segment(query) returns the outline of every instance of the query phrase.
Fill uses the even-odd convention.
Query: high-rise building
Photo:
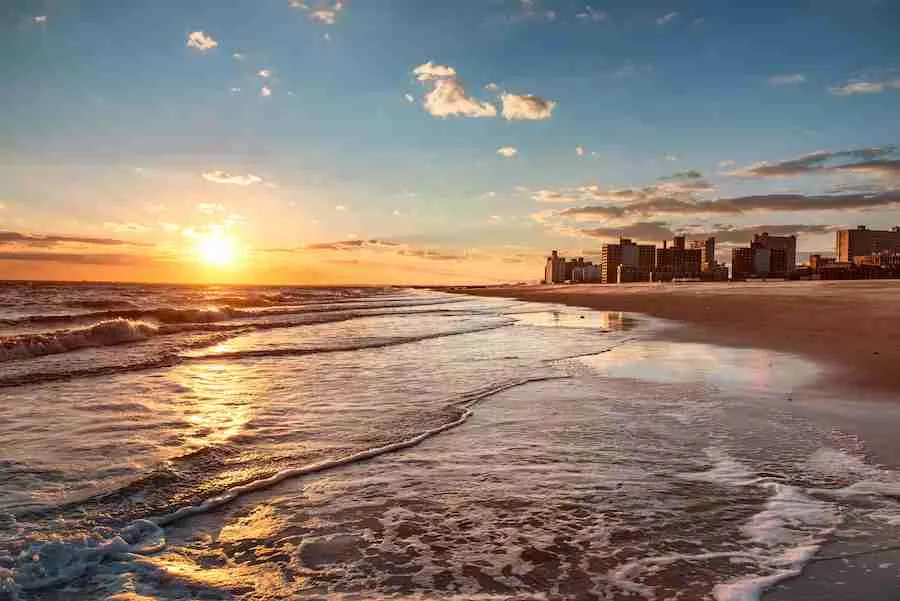
[[[749,277],[787,277],[787,251],[782,248],[769,248],[754,240],[749,247],[740,247],[732,249],[732,266],[731,275],[732,279],[743,279]]]
[[[704,240],[693,240],[690,244],[690,249],[699,249],[701,252],[701,271],[705,273],[710,272],[717,266],[716,257],[716,241],[715,237],[710,237]]]
[[[836,254],[839,262],[852,262],[854,257],[884,253],[895,253],[900,254],[900,226],[896,226],[888,231],[870,230],[861,225],[854,230],[845,230],[836,232]]]
[[[565,273],[565,258],[558,255],[558,250],[553,250],[550,256],[547,257],[545,266],[544,283],[561,283],[566,280]]]
[[[752,242],[758,245],[760,249],[777,250],[784,250],[784,265],[783,270],[779,262],[778,271],[773,271],[770,275],[788,275],[796,269],[796,236],[771,236],[766,231],[761,234],[755,234]]]
[[[668,247],[667,242],[663,242],[662,248],[656,249],[653,276],[654,281],[663,281],[678,278],[696,278],[700,276],[701,268],[702,248],[685,248],[686,239],[683,235],[674,238],[672,247]]]
[[[633,281],[649,281],[650,273],[653,266],[656,248],[652,245],[640,245],[627,238],[620,238],[619,244],[604,244],[601,253],[600,271],[602,283],[615,283]]]

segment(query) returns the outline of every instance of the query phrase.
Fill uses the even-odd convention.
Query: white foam
[[[160,333],[158,327],[144,321],[131,321],[119,318],[100,322],[84,328],[61,330],[48,333],[21,335],[0,340],[0,362],[68,352],[82,348],[113,345],[145,340]]]

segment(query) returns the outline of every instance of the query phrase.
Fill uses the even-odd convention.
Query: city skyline
[[[421,2],[303,1],[161,3],[17,0],[0,7],[0,50],[5,57],[0,133],[4,140],[0,165],[0,278],[261,283],[471,283],[530,280],[549,247],[568,255],[599,255],[603,244],[625,238],[651,243],[683,234],[691,238],[715,237],[723,254],[758,232],[798,236],[798,254],[832,252],[835,232],[862,223],[883,230],[900,223],[900,124],[893,116],[900,93],[900,50],[893,40],[900,7],[888,2],[777,3],[731,6],[710,1],[653,3],[492,0],[455,6]]]

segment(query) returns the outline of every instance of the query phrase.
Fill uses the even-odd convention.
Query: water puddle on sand
[[[606,377],[632,379],[660,383],[683,384],[698,383],[713,389],[745,393],[775,393],[788,394],[795,389],[811,383],[821,371],[815,364],[797,356],[760,349],[724,347],[710,344],[657,341],[633,341],[616,349],[615,353],[594,355],[578,359],[585,365]]]

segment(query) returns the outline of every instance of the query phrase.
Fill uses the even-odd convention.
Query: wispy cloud
[[[205,52],[218,46],[218,42],[203,31],[194,31],[189,34],[187,40],[187,47],[195,49],[202,52]]]
[[[63,244],[108,246],[153,246],[148,244],[110,238],[83,236],[53,235],[46,235],[30,234],[12,231],[0,231],[0,245],[12,245],[45,248]]]
[[[604,21],[607,16],[605,12],[594,8],[590,6],[585,6],[583,10],[575,15],[577,21],[585,23]]]
[[[200,175],[209,182],[220,184],[228,184],[244,186],[260,183],[264,181],[262,177],[252,174],[239,175],[230,173],[223,170],[213,170],[215,171],[205,172]]]
[[[304,0],[289,0],[289,5],[294,8],[305,10],[309,19],[315,21],[328,25],[335,25],[340,14],[346,8],[346,2],[342,0],[337,0],[333,2],[321,1],[312,6]]]
[[[502,116],[508,120],[543,120],[550,119],[554,108],[557,104],[555,101],[547,100],[538,96],[529,94],[523,95],[505,93],[500,96],[502,107]]]
[[[831,173],[844,170],[851,170],[855,167],[862,171],[864,166],[876,159],[894,154],[898,149],[894,146],[890,146],[832,151],[817,151],[791,159],[773,162],[763,161],[728,173],[728,175],[746,178],[787,178],[819,173]]]
[[[512,158],[518,154],[518,149],[514,147],[510,146],[503,146],[505,147],[498,148],[496,152],[499,155],[506,158]]]
[[[32,21],[37,24],[44,24],[46,23],[48,19],[47,15],[37,15],[32,18]]]
[[[679,12],[670,12],[666,14],[661,16],[656,19],[656,24],[661,26],[665,25],[679,17]]]
[[[798,73],[792,74],[784,74],[772,76],[768,80],[769,84],[776,87],[783,86],[801,84],[807,81],[805,75]]]
[[[829,88],[829,92],[833,95],[846,96],[857,94],[869,94],[880,93],[888,89],[900,89],[900,79],[892,79],[890,80],[868,81],[857,81],[851,82],[838,86]]]

